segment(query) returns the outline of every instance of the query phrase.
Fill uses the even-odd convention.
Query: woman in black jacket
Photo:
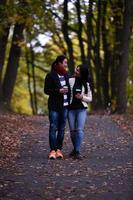
[[[65,128],[68,110],[69,98],[69,87],[67,70],[67,59],[65,56],[61,55],[62,56],[58,56],[52,66],[51,72],[46,75],[45,81],[44,92],[48,95],[49,95],[48,101],[49,119],[50,124],[49,131],[49,140],[50,150],[49,157],[50,159],[63,158],[62,150],[64,135]]]

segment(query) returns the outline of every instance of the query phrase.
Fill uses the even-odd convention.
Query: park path
[[[90,115],[87,119],[84,142],[82,146],[82,150],[83,160],[74,160],[68,156],[72,148],[70,140],[68,126],[66,129],[63,152],[64,152],[64,160],[48,160],[47,156],[49,151],[48,142],[48,120],[47,116],[44,117],[32,118],[31,122],[35,129],[34,134],[23,133],[21,140],[21,147],[15,163],[12,167],[3,169],[0,170],[0,200],[83,200],[133,200],[132,157],[132,148],[133,144],[131,136],[124,131],[112,120],[110,116],[100,115]]]

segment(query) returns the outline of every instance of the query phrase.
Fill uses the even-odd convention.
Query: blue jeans
[[[73,146],[74,146],[74,151],[80,152],[81,145],[83,140],[84,134],[84,128],[86,117],[87,112],[86,109],[76,109],[74,110],[70,110],[68,113],[68,121],[70,129],[70,134]]]
[[[49,120],[50,124],[49,131],[49,141],[50,149],[53,150],[62,149],[64,136],[66,121],[68,112],[67,108],[64,108],[64,109],[58,112],[54,111],[49,111]]]

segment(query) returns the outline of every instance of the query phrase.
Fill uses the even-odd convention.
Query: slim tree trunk
[[[117,99],[117,111],[118,113],[122,113],[126,112],[127,105],[126,88],[126,82],[128,74],[128,60],[129,48],[129,44],[131,32],[131,28],[132,16],[133,12],[132,9],[132,5],[133,5],[131,0],[126,0],[125,3],[124,20],[123,25],[122,36],[121,49],[120,62],[119,66],[118,71],[119,76],[118,77],[117,76],[118,80],[117,84],[118,82],[117,88],[118,86]]]
[[[92,34],[93,30],[92,21],[93,16],[92,12],[93,0],[90,0],[89,3],[88,11],[87,11],[86,15],[87,29],[86,33],[87,35],[87,51],[88,59],[87,59],[89,66],[91,66],[91,62],[90,62],[92,58],[91,52],[92,48]]]
[[[89,3],[88,12],[87,10],[86,16],[87,32],[86,30],[87,38],[87,59],[86,61],[89,67],[90,79],[90,84],[92,91],[93,95],[94,93],[94,82],[93,78],[92,65],[91,63],[92,59],[92,54],[91,52],[93,48],[92,46],[92,42],[93,28],[92,23],[93,15],[92,10],[93,4],[93,0],[90,0]],[[93,107],[95,107],[95,103],[93,100]]]
[[[19,42],[23,40],[23,36],[24,24],[16,24],[14,28],[13,36],[12,41],[9,57],[9,58],[5,75],[3,83],[3,101],[10,107],[11,98],[13,93],[13,91],[15,84],[17,73],[19,62],[21,52],[21,48],[19,44]]]
[[[8,38],[9,32],[10,27],[7,27],[6,29],[5,27],[4,34],[0,39],[0,101],[2,101],[2,94],[3,96],[2,91],[2,75],[4,63],[5,60],[6,48],[8,42]]]
[[[32,111],[32,114],[35,114],[34,104],[33,93],[32,95],[31,85],[31,81],[30,66],[29,53],[27,49],[24,51],[26,51],[25,58],[26,58],[27,72],[28,87],[30,98],[30,103]]]
[[[79,46],[81,53],[81,59],[83,64],[86,64],[86,60],[85,56],[84,47],[82,36],[83,25],[81,19],[81,9],[80,0],[78,0],[76,1],[76,5],[78,20],[78,36]]]
[[[65,41],[67,45],[69,56],[69,68],[71,73],[73,72],[75,64],[74,66],[73,48],[72,43],[70,37],[69,38],[68,23],[68,0],[64,0],[63,6],[64,4],[63,10],[64,18],[62,22],[62,30],[64,37]]]
[[[117,71],[119,67],[120,63],[119,64],[120,60],[121,45],[122,28],[123,24],[122,25],[123,11],[123,4],[122,0],[116,0],[118,1],[112,4],[112,8],[114,16],[114,20],[113,22],[115,31],[114,42],[113,56],[111,70],[111,101],[113,105],[114,109],[113,107],[114,113],[116,110],[116,97],[118,90],[118,76]]]
[[[106,16],[107,2],[103,2],[102,5],[103,3],[102,16],[102,40],[103,44],[104,58],[102,74],[102,85],[104,100],[104,104],[105,108],[108,107],[109,103],[110,103],[109,90],[109,67],[111,66],[109,66],[111,62],[110,61],[110,54],[109,47],[110,45],[108,41],[108,30],[106,28]]]
[[[6,47],[8,35],[9,33],[9,27],[4,25],[3,26],[1,25],[3,27],[1,27],[3,31],[2,32],[0,35],[0,84],[1,82],[1,76],[4,62],[5,54]],[[6,7],[5,9],[6,4],[6,0],[0,0],[0,8],[2,8],[0,14],[0,18],[2,21],[5,20],[6,16],[6,11],[5,13]]]
[[[32,74],[33,84],[33,90],[34,104],[34,109],[35,113],[33,114],[37,114],[37,109],[38,111],[37,104],[37,97],[36,86],[35,71],[34,58],[35,60],[34,56],[34,52],[31,44],[30,45],[31,60],[31,65],[32,71],[31,69]]]
[[[96,37],[95,52],[95,60],[96,76],[96,88],[97,92],[96,93],[96,101],[97,99],[96,105],[96,109],[101,109],[102,107],[103,101],[102,103],[101,87],[101,66],[100,51],[100,35],[101,19],[101,0],[99,0],[98,3],[98,14],[97,18],[96,31]]]
[[[7,23],[3,24],[2,30],[3,30],[1,34],[0,35],[0,103],[2,100],[2,79],[1,81],[2,77],[3,65],[4,65],[5,57],[6,47],[8,42],[8,38],[10,26],[9,24],[7,25],[5,24]],[[7,0],[0,0],[0,8],[2,7],[0,14],[0,18],[3,22],[6,18],[7,21],[6,10],[6,4]]]

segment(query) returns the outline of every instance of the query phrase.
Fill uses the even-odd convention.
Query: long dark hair
[[[85,87],[85,91],[86,95],[88,91],[87,84],[89,75],[89,71],[87,66],[85,65],[79,64],[81,65],[76,66],[80,68],[80,78],[81,82],[84,86]]]

